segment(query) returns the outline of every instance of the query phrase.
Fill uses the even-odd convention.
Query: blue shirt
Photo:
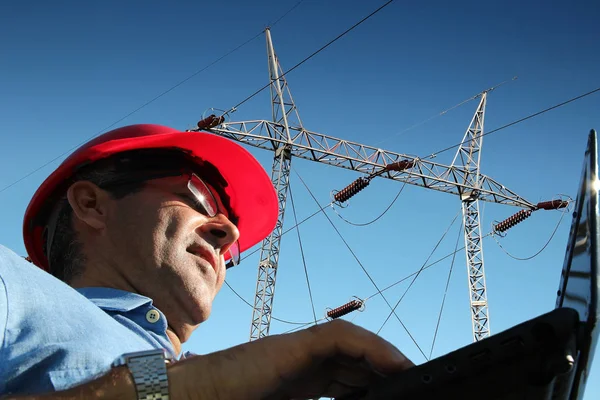
[[[140,295],[114,289],[93,287],[76,290],[30,263],[0,244],[0,394],[32,394],[62,390],[90,380],[106,373],[115,359],[125,353],[164,347],[173,359],[176,355],[166,333],[167,323],[165,316],[152,305],[152,300]]]

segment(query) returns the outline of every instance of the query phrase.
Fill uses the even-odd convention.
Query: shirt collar
[[[99,287],[87,287],[83,288],[76,288],[77,291],[100,308],[104,310],[120,312],[127,312],[143,306],[152,304],[152,299],[138,294],[121,290],[111,288]]]
[[[117,289],[100,287],[76,288],[78,292],[104,311],[110,314],[114,313],[120,314],[131,321],[148,334],[153,335],[163,348],[167,349],[170,358],[175,359],[177,355],[175,352],[166,332],[167,328],[167,321],[164,315],[152,305],[152,299],[138,294]],[[152,321],[148,319],[149,312],[158,312],[159,317]]]

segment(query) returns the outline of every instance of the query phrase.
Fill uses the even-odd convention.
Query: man
[[[134,125],[113,130],[85,144],[64,161],[41,185],[29,204],[24,221],[24,240],[31,264],[2,247],[0,253],[0,394],[48,398],[189,399],[219,399],[306,398],[352,394],[378,375],[400,370],[412,365],[395,347],[373,334],[341,320],[292,334],[273,336],[216,353],[180,359],[181,347],[197,326],[209,317],[213,300],[224,281],[226,269],[239,263],[240,253],[267,237],[277,220],[277,197],[266,172],[244,148],[227,139],[204,133],[182,132],[158,125]]]

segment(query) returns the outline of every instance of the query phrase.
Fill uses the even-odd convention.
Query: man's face
[[[177,318],[182,320],[177,322],[192,326],[200,323],[208,318],[214,298],[224,282],[226,269],[223,256],[240,235],[236,227],[228,218],[227,212],[215,190],[208,185],[217,203],[219,213],[211,219],[198,204],[187,185],[189,175],[151,180],[139,192],[114,201],[106,231],[110,246],[118,255],[118,267],[136,291],[153,299],[155,305],[166,314],[168,319]]]

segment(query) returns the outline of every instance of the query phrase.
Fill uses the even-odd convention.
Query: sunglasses
[[[125,185],[148,180],[170,177],[189,175],[187,184],[187,188],[192,195],[193,202],[197,211],[210,218],[217,216],[221,210],[213,193],[208,186],[199,176],[194,173],[174,173],[160,173],[148,175],[122,177],[114,181],[101,184],[98,186],[105,188]],[[239,265],[241,256],[240,251],[239,241],[236,240],[229,248],[224,256],[226,261],[226,269]]]
[[[203,214],[211,218],[216,216],[219,212],[218,203],[212,192],[204,181],[195,174],[193,172],[188,179],[187,187],[193,195],[197,205],[196,209]],[[240,259],[240,250],[239,243],[237,240],[228,248],[229,260],[226,264],[226,269],[239,265]]]

